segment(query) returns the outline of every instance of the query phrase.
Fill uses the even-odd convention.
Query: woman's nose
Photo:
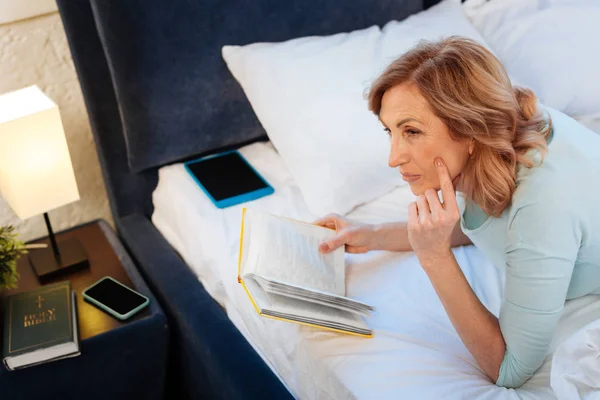
[[[406,163],[410,158],[406,148],[402,144],[397,141],[394,141],[391,147],[388,161],[388,165],[392,168],[395,168]]]

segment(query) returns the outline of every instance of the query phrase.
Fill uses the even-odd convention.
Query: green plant
[[[27,253],[25,246],[21,241],[17,240],[17,235],[14,231],[14,227],[10,226],[5,227],[0,227],[0,289],[7,288],[14,288],[19,278],[19,275],[16,269],[18,259],[23,255]]]

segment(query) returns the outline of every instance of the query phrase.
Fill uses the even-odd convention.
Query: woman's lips
[[[402,173],[402,176],[405,181],[411,183],[417,181],[422,176],[418,175],[410,174],[406,174]]]

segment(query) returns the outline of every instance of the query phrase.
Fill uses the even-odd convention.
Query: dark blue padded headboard
[[[57,0],[84,96],[101,163],[114,217],[118,218],[135,212],[148,215],[152,213],[151,194],[157,182],[157,167],[183,159],[197,156],[229,146],[237,146],[264,137],[264,133],[241,89],[229,72],[220,55],[220,48],[226,44],[245,44],[258,41],[281,41],[306,35],[324,35],[364,28],[375,24],[382,25],[391,19],[400,20],[437,2],[435,0],[129,0]]]

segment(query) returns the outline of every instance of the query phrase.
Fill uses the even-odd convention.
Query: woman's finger
[[[426,198],[430,209],[433,216],[439,216],[444,210],[437,193],[434,189],[428,189],[425,193]]]
[[[350,254],[362,254],[367,252],[368,250],[368,248],[364,246],[357,247],[355,246],[346,246],[346,252]]]
[[[409,225],[413,225],[418,223],[418,215],[417,206],[416,202],[411,202],[408,208],[408,223]]]
[[[336,229],[337,223],[336,223],[338,216],[335,214],[330,214],[326,216],[318,219],[311,224],[315,225],[320,226],[332,229]]]
[[[344,245],[349,241],[350,235],[350,231],[346,230],[342,230],[335,236],[323,242],[319,246],[319,250],[323,253],[328,253]]]
[[[456,196],[450,175],[446,165],[443,160],[439,156],[435,160],[436,169],[438,174],[439,179],[444,203],[444,209],[451,211],[458,209],[458,206],[456,200]]]
[[[417,210],[419,218],[421,221],[430,219],[431,217],[431,211],[429,207],[429,205],[425,196],[420,194],[417,198]]]

